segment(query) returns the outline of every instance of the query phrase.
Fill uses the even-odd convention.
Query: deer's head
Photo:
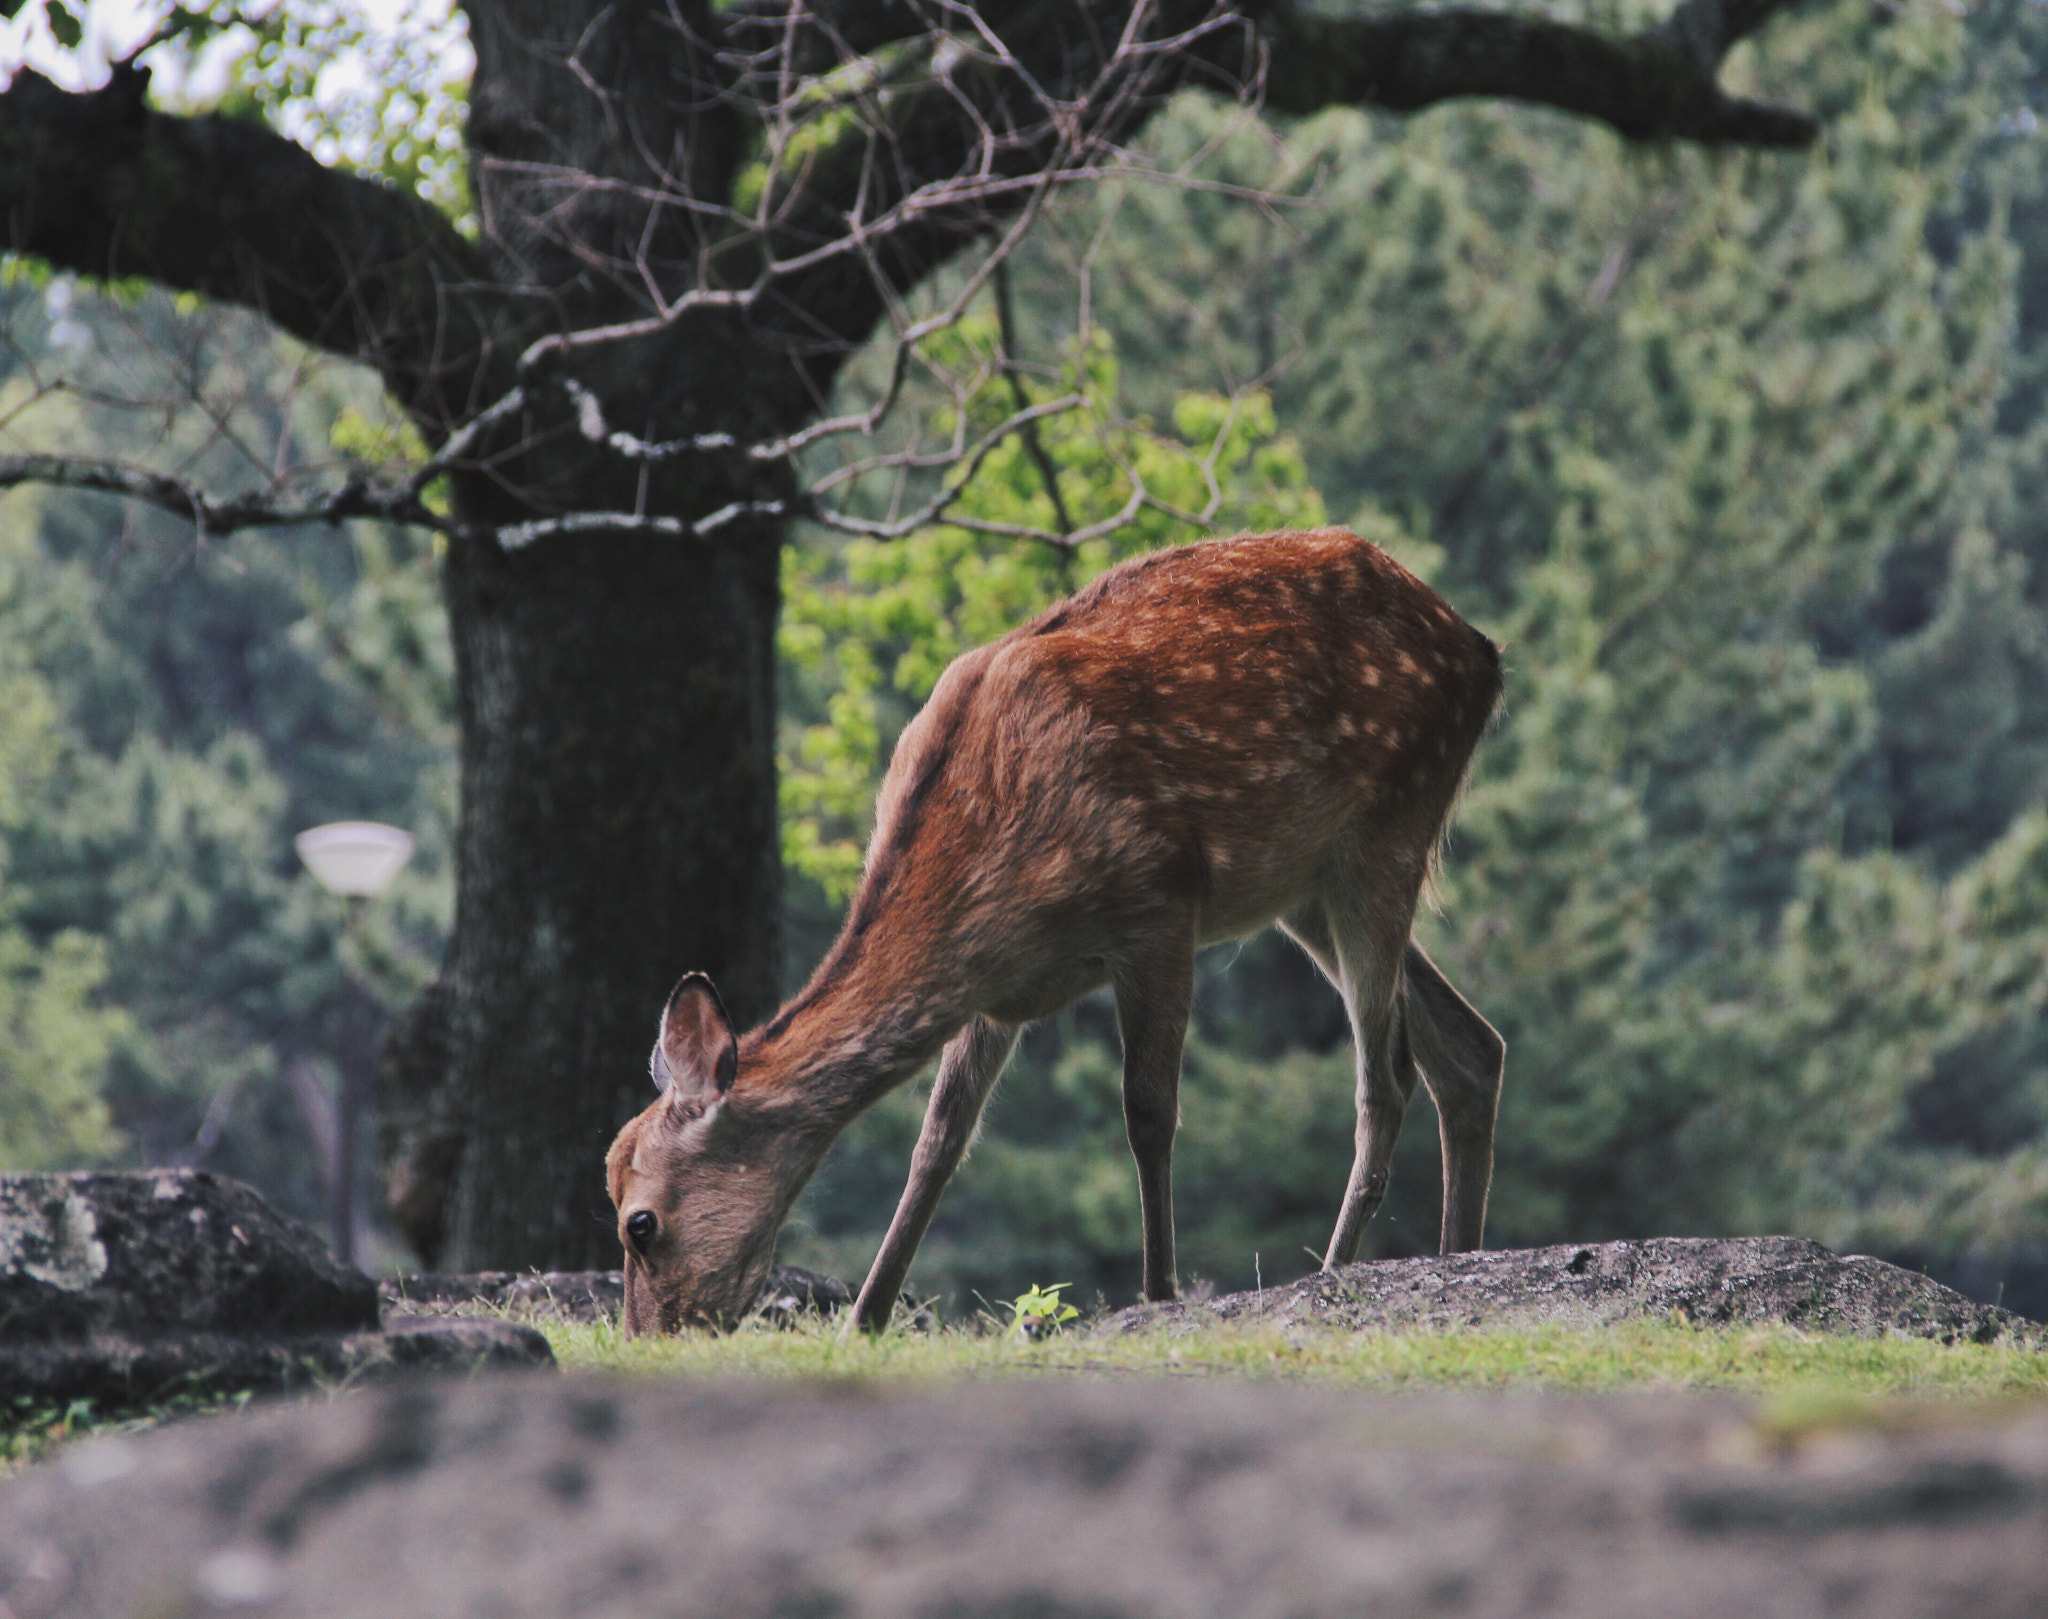
[[[672,1332],[689,1325],[732,1325],[750,1308],[765,1283],[782,1217],[805,1176],[788,1134],[762,1109],[748,1106],[741,1083],[739,1042],[710,978],[695,972],[678,983],[665,1008],[649,1068],[660,1096],[622,1129],[607,1155],[608,1184],[625,1253],[624,1329],[628,1335]]]

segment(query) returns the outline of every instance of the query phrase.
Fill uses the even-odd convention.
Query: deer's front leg
[[[882,1246],[861,1289],[853,1314],[853,1325],[872,1334],[886,1328],[915,1254],[927,1230],[945,1186],[973,1140],[986,1102],[1017,1041],[1019,1026],[976,1017],[944,1048],[906,1186]]]
[[[1119,1028],[1124,1049],[1123,1104],[1129,1142],[1137,1165],[1142,1215],[1144,1291],[1148,1301],[1170,1300],[1176,1296],[1170,1156],[1178,1119],[1178,1089],[1183,1046],[1192,998],[1194,959],[1193,918],[1182,919],[1113,972]]]

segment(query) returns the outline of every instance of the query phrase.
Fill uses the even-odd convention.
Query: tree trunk
[[[444,1119],[458,1131],[440,1224],[448,1240],[439,1260],[454,1269],[615,1266],[619,1251],[602,1168],[613,1133],[651,1098],[646,1060],[666,992],[685,970],[710,971],[740,1020],[763,1018],[777,1001],[779,881],[774,754],[774,661],[780,533],[732,527],[713,544],[608,534],[542,543],[508,555],[485,541],[452,544],[443,581],[456,653],[462,744],[456,923],[438,988],[446,1015]]]

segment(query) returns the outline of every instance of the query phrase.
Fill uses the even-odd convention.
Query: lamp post
[[[414,840],[402,829],[379,823],[354,821],[324,824],[298,834],[293,845],[308,870],[325,889],[344,898],[347,908],[347,936],[359,941],[362,915],[368,900],[382,892],[412,858]],[[329,1166],[334,1249],[342,1264],[355,1262],[356,1200],[356,1140],[361,1094],[354,1054],[344,1050],[340,1064],[333,1163]]]

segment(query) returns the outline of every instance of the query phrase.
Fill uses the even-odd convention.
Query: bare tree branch
[[[1014,312],[1007,266],[999,266],[994,278],[993,287],[1002,351],[1002,367],[1018,408],[1029,408],[1030,399],[1016,361],[1017,346]],[[1061,533],[1070,535],[1076,528],[1061,489],[1057,468],[1045,446],[1035,420],[1024,424],[1021,430],[1024,446],[1039,474]]]
[[[1809,144],[1819,128],[1808,115],[1724,95],[1715,76],[1729,47],[1799,0],[1690,0],[1663,26],[1623,38],[1515,12],[1399,5],[1336,17],[1275,0],[1245,0],[1233,9],[1205,0],[1115,0],[1071,6],[964,5],[958,0],[895,0],[882,8],[900,41],[917,15],[949,30],[930,77],[878,103],[787,182],[788,207],[760,218],[762,252],[776,267],[755,311],[757,321],[786,320],[801,383],[788,408],[808,414],[840,360],[864,341],[897,296],[1064,177],[1099,172],[1175,89],[1201,81],[1294,114],[1339,104],[1414,110],[1456,97],[1485,96],[1527,100],[1605,122],[1627,136],[1785,147]],[[866,280],[848,275],[841,245],[863,238],[874,243]],[[855,6],[833,10],[846,41],[880,37],[855,31]]]
[[[1801,112],[1725,95],[1716,80],[1720,64],[1731,46],[1800,0],[1688,0],[1664,26],[1635,35],[1617,37],[1535,16],[1462,8],[1381,7],[1344,17],[1314,13],[1296,6],[1275,6],[1266,15],[1271,46],[1265,103],[1274,111],[1303,114],[1334,105],[1371,105],[1395,111],[1414,111],[1452,98],[1480,96],[1522,100],[1598,120],[1633,139],[1671,139],[1768,147],[1804,147],[1818,137],[1818,122]]]
[[[337,489],[296,498],[273,490],[215,500],[188,479],[119,461],[50,454],[0,455],[0,489],[36,484],[104,493],[137,500],[191,522],[202,542],[252,528],[340,522],[361,517],[450,531],[457,525],[431,510],[413,490],[383,490],[352,478]]]
[[[1086,397],[1071,393],[1017,410],[968,446],[961,434],[946,452],[915,463],[905,456],[881,457],[853,473],[911,463],[947,469],[954,475],[914,512],[885,522],[866,520],[827,508],[812,488],[785,499],[735,501],[696,519],[633,511],[587,511],[498,525],[465,524],[434,507],[426,498],[426,487],[462,457],[452,448],[424,464],[401,486],[381,486],[353,476],[334,489],[298,495],[279,487],[218,500],[187,479],[123,461],[50,454],[0,454],[0,489],[36,484],[114,495],[142,502],[192,523],[201,544],[248,529],[373,519],[485,540],[513,552],[543,539],[599,534],[705,539],[744,516],[804,517],[839,531],[868,537],[899,538],[946,518],[986,458],[1002,441],[1045,418],[1086,406]],[[1067,547],[1107,530],[1099,523],[1071,538],[962,520],[963,526],[1036,537]],[[513,414],[526,402],[516,393],[492,408],[495,415]]]
[[[347,475],[297,473],[260,492],[213,498],[179,475],[40,453],[0,457],[0,487],[34,480],[127,495],[188,517],[207,536],[253,526],[379,517],[517,545],[595,531],[706,537],[744,516],[806,516],[846,532],[889,538],[941,519],[1069,548],[1148,507],[1199,522],[1161,502],[1128,465],[1129,503],[1115,518],[1076,527],[1035,426],[1079,397],[1031,404],[1007,352],[935,379],[953,402],[928,440],[919,430],[807,476],[798,459],[822,444],[872,437],[896,409],[928,339],[961,319],[1057,189],[1140,172],[1128,140],[1175,90],[1196,82],[1293,114],[1341,103],[1410,110],[1462,95],[1519,98],[1600,120],[1629,136],[1793,147],[1816,133],[1806,115],[1723,95],[1716,78],[1726,50],[1798,0],[1687,0],[1664,25],[1622,38],[1521,13],[1393,4],[1335,16],[1281,0],[748,0],[720,12],[701,0],[673,0],[662,20],[604,8],[498,17],[481,36],[471,136],[477,147],[487,247],[472,248],[433,209],[378,184],[335,172],[257,123],[159,115],[143,104],[147,74],[124,65],[104,91],[73,96],[26,72],[0,98],[0,189],[9,247],[94,276],[137,276],[252,307],[310,344],[371,362],[438,447],[422,465]],[[967,478],[998,442],[1020,432],[1050,492],[1060,532],[984,525],[953,513]],[[564,144],[499,127],[493,75],[553,73],[587,101]],[[864,409],[823,413],[836,374],[880,324],[893,348],[884,383]],[[746,356],[728,400],[664,391],[662,353]],[[478,474],[507,498],[459,523],[431,510],[425,491],[445,474]],[[1006,374],[1016,410],[970,446],[967,406],[993,366]],[[822,496],[879,472],[899,480],[883,519],[829,509]],[[911,293],[975,243],[982,251],[938,304],[913,313]],[[670,48],[663,99],[624,97],[619,76],[648,75],[650,40]],[[651,477],[657,490],[697,489],[698,516],[647,510]],[[915,502],[906,479],[950,468],[939,488]]]
[[[0,204],[5,206],[3,247],[91,277],[137,277],[250,308],[310,345],[369,363],[424,428],[446,432],[488,401],[472,397],[489,343],[482,261],[445,218],[426,204],[384,185],[324,167],[308,152],[258,123],[221,117],[179,118],[146,107],[147,71],[123,64],[99,92],[68,93],[25,69],[0,96]]]

